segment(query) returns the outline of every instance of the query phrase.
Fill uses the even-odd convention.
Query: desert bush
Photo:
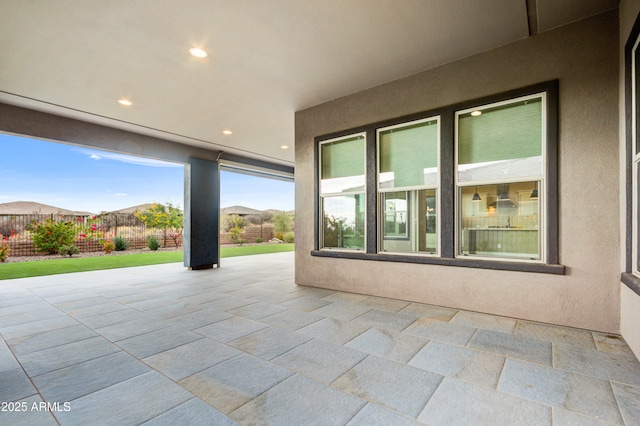
[[[262,243],[264,241],[263,238],[258,237],[257,239],[256,237],[256,243]]]
[[[108,254],[112,252],[114,250],[115,246],[114,242],[110,240],[109,240],[102,242],[102,248],[105,253]]]
[[[147,244],[149,249],[153,251],[157,251],[159,249],[160,245],[158,238],[154,235],[147,237]]]
[[[223,217],[222,221],[223,229],[227,232],[232,232],[233,228],[243,228],[246,226],[246,222],[245,218],[237,215],[229,215]]]
[[[272,219],[274,226],[275,231],[282,233],[288,232],[292,230],[293,226],[293,216],[284,212],[274,215]]]
[[[280,238],[286,243],[294,243],[294,232],[287,232],[283,234],[283,238]]]
[[[239,227],[235,227],[230,230],[230,238],[234,244],[242,245],[245,241],[243,237],[243,229]]]
[[[42,222],[34,222],[29,225],[28,229],[32,235],[33,243],[38,251],[50,254],[55,254],[59,252],[60,247],[67,245],[71,245],[74,241],[76,236],[76,230],[73,222],[69,221],[70,220],[57,222],[51,219],[48,219]]]
[[[3,242],[1,243],[0,244],[0,262],[4,262],[9,256],[9,245]]]
[[[60,246],[58,251],[60,255],[64,256],[69,255],[67,256],[71,257],[75,254],[79,254],[80,252],[79,248],[75,245],[71,244],[67,245]]]
[[[120,236],[116,236],[113,240],[114,246],[115,251],[122,251],[127,250],[129,246],[129,242],[127,241],[125,237],[118,235]]]

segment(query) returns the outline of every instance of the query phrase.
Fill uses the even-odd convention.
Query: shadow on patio
[[[1,424],[199,424],[317,424],[326,425],[421,424],[541,424],[640,424],[640,364],[618,336],[388,299],[295,286],[293,276],[293,252],[225,259],[220,270],[186,271],[180,263],[7,281],[0,283],[0,401],[4,401],[0,415]]]

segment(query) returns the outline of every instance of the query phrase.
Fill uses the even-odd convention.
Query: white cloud
[[[96,160],[99,160],[103,157],[99,157],[101,156],[95,154],[91,154],[89,158]]]
[[[117,193],[114,195],[119,196],[126,196],[129,194],[123,193]]]

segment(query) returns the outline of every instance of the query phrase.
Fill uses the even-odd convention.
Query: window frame
[[[431,256],[436,257],[440,256],[441,251],[440,224],[440,192],[441,170],[441,119],[440,115],[434,115],[432,116],[376,128],[376,137],[375,141],[376,145],[375,161],[376,167],[376,195],[379,202],[379,208],[378,217],[379,217],[377,241],[377,253],[395,255],[420,256]],[[436,183],[432,185],[416,185],[388,188],[381,188],[379,179],[380,175],[380,166],[381,154],[380,150],[381,140],[381,134],[386,131],[426,123],[435,121],[437,135],[436,148]],[[409,214],[413,215],[412,208],[409,200],[414,198],[419,190],[435,190],[436,206],[436,252],[430,252],[384,251],[383,247],[385,216],[386,211],[383,202],[381,194],[395,192],[407,192],[407,235],[403,238],[411,241],[411,230],[413,225],[409,226]],[[392,237],[388,240],[396,240],[401,239],[404,237]]]
[[[496,260],[512,262],[539,263],[546,264],[546,254],[547,236],[545,231],[547,227],[548,215],[546,209],[546,178],[548,166],[547,161],[547,133],[546,129],[548,120],[547,111],[547,91],[504,100],[455,111],[454,127],[455,137],[454,143],[455,151],[454,165],[455,197],[455,228],[457,237],[455,243],[455,258],[466,258],[470,257],[480,260]],[[489,109],[539,98],[541,99],[541,117],[542,121],[541,138],[541,155],[542,161],[540,173],[536,175],[477,180],[459,181],[459,120],[460,116],[479,110]],[[538,214],[540,219],[538,229],[538,259],[530,259],[514,257],[487,256],[467,254],[462,254],[462,236],[463,232],[462,221],[462,188],[480,186],[522,183],[536,181],[539,193],[543,195],[538,198]]]
[[[638,234],[640,224],[638,218],[640,203],[638,191],[640,190],[640,177],[638,169],[640,165],[640,155],[638,151],[640,147],[638,127],[638,111],[640,100],[636,69],[638,65],[635,59],[636,53],[640,47],[640,15],[639,13],[625,45],[624,52],[624,68],[625,88],[624,93],[625,115],[626,183],[625,197],[627,209],[626,208],[625,268],[621,275],[621,282],[640,296],[640,271],[638,267],[638,256],[640,252],[640,238]]]
[[[468,101],[368,124],[338,132],[314,137],[315,154],[314,221],[314,245],[311,256],[407,263],[427,264],[564,275],[567,269],[559,262],[558,163],[558,130],[559,80],[551,80],[525,87]],[[545,193],[547,221],[545,231],[544,262],[527,262],[520,260],[508,260],[500,258],[481,259],[475,258],[460,258],[455,256],[457,193],[455,171],[455,112],[542,93],[546,93],[546,124],[545,134],[547,153],[543,160],[547,165],[543,176],[546,182]],[[377,182],[378,163],[377,152],[377,129],[428,118],[440,116],[439,167],[439,192],[436,200],[439,205],[439,255],[390,254],[378,251],[380,213]],[[319,208],[319,146],[320,142],[361,132],[365,134],[366,168],[366,251],[353,251],[321,250],[319,242],[320,221]]]
[[[324,223],[324,199],[350,195],[362,195],[364,199],[364,207],[365,211],[364,224],[364,238],[363,249],[338,247],[324,247],[324,232],[319,232],[319,242],[318,249],[328,251],[360,252],[366,250],[368,234],[367,229],[367,175],[366,171],[367,157],[367,137],[366,132],[355,132],[336,137],[320,141],[317,145],[318,150],[317,157],[317,170],[316,174],[317,180],[316,188],[318,195],[319,202],[317,208],[320,210],[316,212],[320,221],[319,223]],[[322,193],[321,189],[321,185],[322,155],[322,145],[358,137],[362,137],[364,162],[364,187],[362,191],[356,191],[334,192]]]

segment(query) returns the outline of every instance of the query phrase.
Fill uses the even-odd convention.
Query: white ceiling
[[[293,164],[294,112],[315,105],[528,37],[528,15],[540,32],[617,7],[618,0],[529,0],[530,15],[524,0],[83,0],[1,0],[0,5],[0,102],[51,112],[185,143],[285,164]],[[187,51],[195,45],[209,52],[207,59],[193,58]],[[133,101],[132,107],[123,107],[116,102],[123,97]],[[221,132],[230,128],[234,133],[228,137]]]

